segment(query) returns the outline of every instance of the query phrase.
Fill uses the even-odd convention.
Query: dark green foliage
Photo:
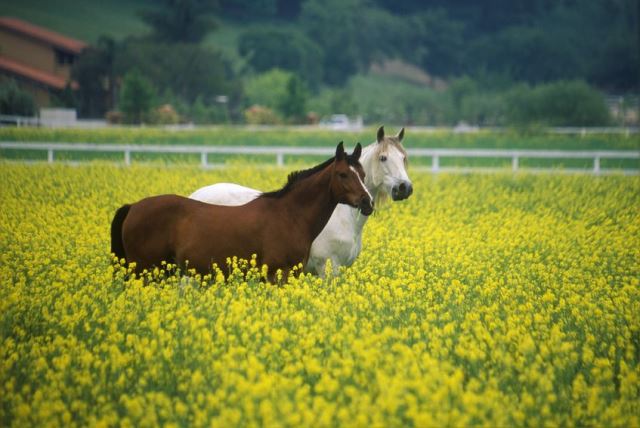
[[[263,21],[275,18],[290,19],[295,19],[299,15],[302,4],[305,0],[220,0],[220,9],[223,16],[236,20],[251,21]]]
[[[405,31],[401,20],[382,10],[371,8],[362,0],[330,0],[326,1],[310,0],[303,4],[299,24],[311,40],[319,44],[324,50],[324,79],[327,84],[343,85],[349,77],[357,72],[368,69],[372,61],[394,56]]]
[[[323,50],[301,32],[295,29],[264,27],[247,30],[241,36],[238,43],[238,48],[241,55],[245,56],[254,70],[261,73],[274,68],[278,68],[296,73],[313,87],[317,86],[321,83],[323,71]]]
[[[394,123],[406,125],[434,125],[444,123],[447,116],[448,106],[445,94],[434,91],[426,87],[377,76],[373,77],[358,76],[350,80],[349,87],[353,94],[353,98],[358,106],[358,113],[362,115],[365,123]]]
[[[551,1],[547,0],[493,0],[489,1],[465,0],[450,1],[446,0],[415,1],[375,0],[374,4],[395,14],[403,16],[411,30],[402,43],[404,60],[425,67],[426,72],[445,77],[467,73],[477,78],[484,74],[508,75],[512,80],[538,84],[554,80],[582,78],[599,87],[614,91],[638,90],[639,86],[639,6],[636,0],[593,0],[582,2],[570,0]]]
[[[355,116],[361,114],[358,104],[355,100],[354,93],[349,86],[345,88],[324,88],[315,96],[309,99],[307,104],[309,111],[324,117],[337,113],[344,114],[351,116]]]
[[[259,105],[274,110],[279,109],[280,102],[287,96],[287,84],[294,75],[290,72],[278,69],[273,69],[263,73],[250,77],[245,80],[244,91],[246,108],[252,105]]]
[[[294,75],[288,79],[286,90],[286,96],[282,98],[279,105],[279,109],[283,116],[294,122],[303,122],[306,112],[307,91],[305,86],[301,79],[298,76]]]
[[[221,0],[221,10],[224,16],[234,19],[241,20],[264,20],[276,17],[278,9],[277,0]]]
[[[126,74],[123,81],[120,97],[120,108],[125,116],[125,120],[129,123],[138,124],[146,120],[152,107],[156,92],[150,81],[143,76],[139,71],[134,69]]]
[[[160,0],[157,8],[140,11],[141,19],[153,29],[153,39],[162,42],[171,42],[194,43],[200,42],[208,32],[212,31],[217,26],[211,14],[218,9],[218,0]]]
[[[506,111],[508,124],[521,125],[538,124],[550,126],[601,126],[609,124],[609,114],[602,95],[582,81],[560,81],[555,83],[540,85],[533,88],[523,85],[513,89],[506,95]]]
[[[171,91],[173,101],[167,101],[185,118],[202,122],[239,119],[244,109],[255,103],[255,91],[241,89],[255,77],[276,68],[298,76],[310,93],[305,106],[321,114],[344,113],[363,114],[365,122],[384,121],[423,125],[450,125],[463,121],[479,125],[608,123],[601,103],[583,98],[587,90],[568,89],[567,81],[582,81],[609,94],[627,95],[640,89],[640,63],[638,2],[634,0],[591,0],[587,2],[538,0],[425,0],[164,0],[139,4],[140,8],[154,3],[156,7],[143,13],[152,33],[144,39],[127,39],[119,43],[100,41],[77,63],[74,78],[81,86],[76,96],[80,117],[99,117],[112,108],[118,89],[114,83],[135,66],[160,92]],[[372,64],[389,62],[417,65],[428,78],[420,80],[372,73]],[[286,83],[281,83],[264,106],[286,117],[282,107]],[[213,28],[214,15],[224,19],[223,36],[204,38]],[[566,81],[547,91],[564,95],[553,97],[541,89],[557,81]],[[225,105],[215,101],[219,94],[230,97]],[[588,113],[586,107],[577,112],[576,104],[591,106]]]
[[[75,95],[71,86],[68,82],[64,89],[55,93],[51,98],[51,107],[68,108],[76,108],[77,103]]]
[[[198,97],[189,110],[187,114],[192,121],[197,124],[226,123],[230,123],[230,116],[228,108],[225,103],[208,104],[203,101],[202,97]]]
[[[8,115],[29,116],[34,116],[36,113],[36,106],[32,95],[28,92],[19,88],[14,79],[0,80],[0,114]]]
[[[500,88],[466,76],[451,81],[447,89],[443,91],[434,90],[424,86],[401,82],[378,76],[359,76],[350,80],[348,87],[352,93],[357,106],[355,113],[363,115],[365,123],[393,122],[408,125],[423,125],[452,126],[464,121],[470,125],[527,127],[536,126],[604,126],[610,123],[609,113],[603,95],[583,81],[563,81],[531,87],[525,84]],[[327,108],[331,96],[325,91],[309,103],[313,109],[322,114],[343,111]]]
[[[132,68],[136,68],[157,87],[165,90],[169,89],[178,97],[189,103],[193,103],[200,95],[208,103],[212,103],[215,96],[223,94],[228,95],[235,90],[232,83],[227,79],[225,65],[221,57],[215,51],[193,44],[167,44],[144,41],[130,41],[121,50],[116,65],[117,70],[121,73]]]
[[[72,69],[72,77],[78,83],[79,88],[76,94],[78,114],[82,117],[102,118],[108,110],[113,109],[116,90],[116,79],[114,71],[114,63],[117,50],[117,45],[115,41],[107,37],[101,37],[96,44],[88,47],[83,53]]]
[[[454,75],[460,73],[464,62],[465,43],[464,38],[464,23],[449,18],[445,9],[434,9],[407,17],[406,21],[407,35],[403,56],[408,61],[421,66],[430,73],[441,76]]]

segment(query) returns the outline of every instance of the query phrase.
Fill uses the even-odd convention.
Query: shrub
[[[168,104],[164,104],[153,111],[150,118],[152,123],[157,124],[176,124],[180,122],[181,118],[172,105]]]
[[[294,75],[288,79],[286,91],[286,96],[280,100],[278,107],[280,112],[290,121],[295,123],[303,121],[306,113],[307,91],[303,81],[298,76]]]
[[[36,105],[32,96],[30,93],[20,88],[13,79],[4,81],[0,85],[0,114],[27,116],[34,116],[36,113]]]
[[[124,115],[126,122],[137,124],[141,123],[146,120],[155,96],[155,90],[150,82],[144,77],[137,70],[133,70],[125,75],[121,93],[120,108]]]
[[[287,95],[287,86],[293,74],[289,72],[279,69],[273,69],[263,73],[259,74],[246,80],[244,87],[244,91],[247,99],[248,105],[258,105],[267,107],[274,110],[278,108],[280,103]]]
[[[246,123],[253,125],[270,125],[281,124],[282,122],[277,113],[270,108],[258,105],[253,105],[244,111],[244,115]]]
[[[525,125],[538,124],[550,126],[598,126],[607,125],[610,119],[606,104],[602,95],[596,90],[583,81],[560,81],[541,85],[532,88],[525,85],[519,86],[509,91],[506,97],[506,116],[508,124],[517,125]]]

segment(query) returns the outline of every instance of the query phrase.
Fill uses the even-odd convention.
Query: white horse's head
[[[396,136],[385,136],[384,127],[382,126],[378,129],[377,136],[377,141],[366,148],[362,155],[361,162],[366,174],[366,184],[376,195],[376,199],[389,195],[395,201],[406,199],[412,194],[413,188],[406,169],[408,160],[406,151],[401,143],[404,136],[404,127]]]

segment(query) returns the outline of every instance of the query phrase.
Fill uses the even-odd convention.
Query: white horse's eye
[[[380,158],[379,158],[381,162],[385,162],[387,160],[387,156],[383,155],[381,155]]]

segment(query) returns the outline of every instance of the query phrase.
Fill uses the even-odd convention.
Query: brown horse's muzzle
[[[374,205],[373,201],[368,197],[363,197],[358,205],[358,207],[360,211],[363,215],[368,216],[372,214],[374,209],[373,205]]]

